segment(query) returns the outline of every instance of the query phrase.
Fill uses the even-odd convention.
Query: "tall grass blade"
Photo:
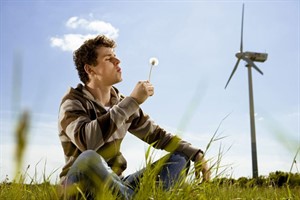
[[[25,149],[27,145],[28,132],[29,124],[29,112],[25,111],[24,111],[20,117],[15,133],[15,141],[16,139],[15,155],[16,166],[15,173],[15,180],[18,180],[19,173],[21,169],[23,163],[23,159],[25,151]]]

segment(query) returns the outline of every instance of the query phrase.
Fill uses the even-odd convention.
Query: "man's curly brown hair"
[[[104,35],[99,35],[95,37],[96,38],[86,40],[78,49],[74,51],[73,56],[73,60],[79,75],[80,80],[85,84],[89,82],[89,78],[87,73],[85,72],[84,68],[85,64],[93,65],[97,65],[97,54],[96,50],[101,47],[115,48],[117,46],[116,45],[115,41],[109,38]]]

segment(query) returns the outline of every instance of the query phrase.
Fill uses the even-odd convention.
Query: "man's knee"
[[[80,154],[76,160],[73,165],[77,166],[79,169],[84,170],[94,168],[96,166],[102,165],[100,164],[106,161],[95,151],[93,150],[86,150]]]
[[[98,157],[99,155],[96,151],[92,150],[85,150],[87,151],[83,151],[79,156],[79,157],[87,160],[92,159],[94,159]]]

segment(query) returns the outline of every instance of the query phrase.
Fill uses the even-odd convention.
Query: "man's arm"
[[[131,97],[127,97],[118,104],[114,106],[106,113],[101,115],[94,119],[89,114],[86,109],[95,109],[90,106],[91,108],[84,106],[84,101],[80,101],[76,99],[72,98],[68,98],[63,101],[60,107],[59,121],[59,125],[60,133],[62,142],[66,142],[70,139],[75,146],[82,151],[89,149],[98,150],[105,142],[116,130],[118,128],[123,125],[126,120],[140,107]],[[86,105],[91,103],[86,100]],[[97,112],[97,109],[91,112]],[[66,134],[67,138],[62,135]]]

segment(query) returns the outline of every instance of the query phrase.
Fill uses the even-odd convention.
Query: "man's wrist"
[[[204,153],[200,148],[195,154],[193,158],[192,157],[192,161],[195,161],[197,156],[199,156],[203,157],[204,155]]]

